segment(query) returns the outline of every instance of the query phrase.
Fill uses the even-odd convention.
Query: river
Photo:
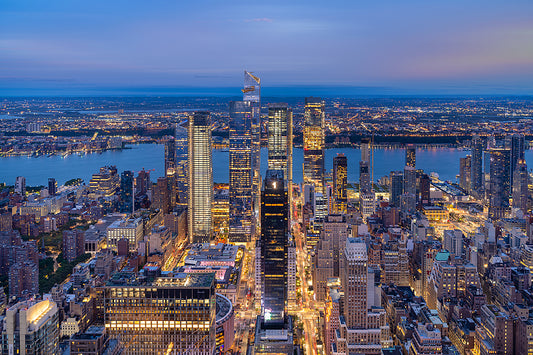
[[[17,176],[24,176],[28,186],[46,185],[49,177],[54,177],[60,185],[73,178],[81,178],[88,182],[92,174],[98,172],[99,168],[106,165],[116,165],[119,171],[129,170],[138,171],[142,169],[156,169],[150,174],[153,181],[164,174],[164,149],[162,145],[155,144],[130,145],[127,149],[80,155],[27,157],[6,157],[0,158],[0,181],[12,186]],[[456,181],[456,176],[459,172],[459,158],[466,156],[470,152],[453,148],[435,148],[433,149],[417,149],[416,163],[417,168],[424,169],[427,173],[436,172],[444,180]],[[374,176],[376,180],[394,170],[402,170],[405,163],[405,151],[401,149],[376,149],[374,155]],[[360,157],[360,150],[352,148],[335,148],[326,150],[326,157],[325,168],[331,171],[333,158],[338,152],[346,155],[348,159],[348,180],[352,182],[358,181],[358,169]],[[229,173],[228,168],[229,155],[228,151],[213,150],[213,173],[215,182],[228,182]],[[298,183],[302,181],[303,149],[295,148],[293,154],[293,173],[294,181]],[[264,147],[261,152],[261,168],[263,175],[267,165],[267,151]],[[529,150],[526,154],[526,161],[530,167],[533,162],[533,151]]]

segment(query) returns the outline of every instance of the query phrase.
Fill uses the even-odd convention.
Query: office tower
[[[249,242],[251,239],[253,220],[252,198],[253,180],[252,157],[252,127],[253,103],[250,101],[230,101],[229,144],[229,238],[230,242]]]
[[[102,197],[110,197],[115,195],[118,190],[120,186],[120,178],[117,172],[116,166],[105,166],[100,168],[99,173],[93,174],[91,179],[89,183],[89,198],[94,199]]]
[[[288,182],[288,186],[289,192],[292,185],[292,163],[293,141],[293,120],[292,111],[286,103],[278,103],[274,104],[269,104],[268,109],[268,169],[277,170],[283,170],[284,176]]]
[[[174,175],[176,170],[176,143],[175,138],[171,137],[165,141],[164,146],[164,162],[165,176]]]
[[[359,181],[360,186],[359,187],[360,193],[369,193],[372,189],[371,182],[370,159],[370,138],[363,138],[361,142],[361,153]]]
[[[57,355],[62,353],[59,346],[59,313],[57,305],[53,301],[47,300],[38,302],[31,300],[18,303],[6,310],[4,321],[4,325],[2,333],[2,354],[9,354],[28,355],[33,354],[44,354]]]
[[[261,188],[260,161],[261,135],[261,85],[260,78],[247,71],[244,71],[244,76],[243,101],[247,101],[250,102],[252,113],[251,130],[252,152],[252,202],[254,215],[259,215]],[[253,230],[252,233],[256,233]]]
[[[345,306],[344,313],[347,327],[365,329],[367,326],[367,290],[368,284],[367,279],[368,269],[367,264],[368,260],[367,251],[367,247],[365,243],[358,239],[352,238],[348,238],[346,244],[343,256],[343,271],[341,280],[345,294]]]
[[[15,186],[15,192],[21,195],[25,195],[26,191],[26,181],[25,177],[21,176],[18,176],[16,179]]]
[[[188,202],[188,221],[189,237],[191,242],[209,242],[212,236],[212,218],[211,211],[213,196],[212,153],[211,126],[210,116],[208,112],[196,112],[189,117],[188,148],[188,180],[189,191]]]
[[[470,181],[472,194],[479,198],[483,196],[483,192],[484,188],[483,183],[483,174],[482,176],[483,168],[482,162],[483,160],[483,155],[484,141],[479,136],[475,135],[471,142],[471,177]]]
[[[261,198],[261,234],[259,243],[261,250],[261,282],[262,286],[261,305],[261,312],[262,320],[266,326],[283,326],[285,320],[287,296],[287,286],[288,262],[287,258],[288,248],[288,199],[283,172],[279,170],[267,170]]]
[[[313,260],[313,282],[316,292],[316,297],[318,302],[325,302],[327,294],[327,285],[328,279],[341,276],[340,272],[341,268],[343,250],[348,236],[348,226],[345,215],[329,215],[324,219],[323,227]]]
[[[173,188],[174,179],[172,175],[169,177],[159,177],[153,190],[152,201],[152,207],[156,209],[160,209],[164,214],[168,214],[172,210],[171,195]]]
[[[13,264],[9,269],[8,277],[10,297],[23,298],[29,298],[39,294],[39,265],[32,260],[25,260]]]
[[[510,185],[510,150],[498,148],[494,148],[490,150],[490,182],[489,205],[489,216],[496,219],[504,217],[505,213],[509,207]]]
[[[311,183],[315,185],[316,191],[322,193],[324,184],[324,171],[325,127],[325,102],[319,98],[313,97],[307,97],[305,100],[304,125],[303,139],[304,141],[304,163],[303,180],[305,184]]]
[[[360,211],[363,217],[366,218],[373,214],[375,210],[375,197],[371,181],[370,160],[370,138],[363,138],[361,142],[361,157],[359,173],[359,193]]]
[[[521,210],[524,214],[527,213],[529,205],[528,202],[529,195],[528,184],[528,179],[529,179],[526,162],[524,159],[519,159],[515,168],[514,174],[514,178],[512,194],[513,200],[513,207]]]
[[[414,145],[410,144],[409,143],[406,147],[406,151],[405,152],[406,154],[405,165],[408,166],[415,168],[416,168],[416,148]]]
[[[431,201],[430,194],[430,179],[428,175],[426,174],[422,174],[419,179],[420,201],[423,205],[429,205]]]
[[[215,354],[216,307],[215,284],[215,273],[179,273],[170,277],[138,278],[132,273],[117,273],[107,283],[104,290],[105,326],[110,338],[118,339],[124,348],[124,352],[128,354]]]
[[[176,141],[175,139],[176,149],[176,175],[178,194],[178,203],[185,206],[187,205],[188,187],[188,152],[188,139],[187,137],[188,129],[183,127],[180,125],[176,125],[175,129],[175,133]]]
[[[511,150],[510,155],[510,172],[511,186],[513,186],[514,178],[514,173],[518,163],[519,159],[524,159],[525,145],[525,139],[524,135],[520,134],[515,134],[511,136],[510,149]]]
[[[390,203],[396,207],[400,207],[400,198],[403,193],[403,173],[400,171],[392,171],[390,174]]]
[[[145,171],[143,167],[142,171],[138,172],[138,175],[135,182],[135,195],[137,196],[141,196],[147,194],[151,187],[150,172],[151,171]]]
[[[62,251],[64,257],[67,261],[72,262],[78,257],[85,253],[85,242],[84,231],[77,229],[67,230],[63,231],[63,247]]]
[[[405,166],[404,170],[403,179],[403,193],[400,198],[401,211],[411,213],[415,211],[416,205],[416,169],[410,166]]]
[[[335,333],[335,343],[338,353],[347,355],[352,353],[379,354],[381,349],[392,345],[386,318],[386,311],[379,306],[381,293],[379,283],[373,270],[368,267],[368,257],[366,244],[358,238],[348,238],[343,254],[343,262],[341,280],[341,284],[344,291],[343,310],[339,324],[340,328]]]
[[[471,184],[471,166],[472,156],[468,154],[465,158],[460,158],[460,182],[459,184],[461,188],[468,192],[470,192]]]
[[[57,183],[55,179],[56,178],[49,178],[48,181],[48,189],[49,195],[53,196],[54,195],[57,193]]]
[[[131,171],[125,171],[121,173],[120,186],[120,212],[131,213],[133,210],[133,195],[134,173]]]
[[[342,154],[338,154],[333,160],[333,180],[334,188],[333,186],[334,204],[334,213],[347,213],[347,157]]]

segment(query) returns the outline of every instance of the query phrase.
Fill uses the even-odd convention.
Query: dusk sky
[[[262,78],[264,87],[329,86],[356,87],[359,94],[533,94],[533,1],[452,0],[300,1],[110,0],[0,0],[0,95],[47,94],[101,94],[166,91],[173,88],[236,87],[241,86],[243,69],[254,71]]]

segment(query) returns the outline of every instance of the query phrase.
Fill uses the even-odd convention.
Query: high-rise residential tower
[[[255,215],[258,215],[260,206],[260,193],[261,186],[260,163],[261,133],[261,83],[260,78],[247,71],[244,71],[244,88],[242,89],[243,95],[243,101],[247,101],[251,102],[252,118],[251,126],[252,134],[252,198],[253,210]],[[252,233],[256,233],[253,230]]]
[[[282,170],[267,170],[261,197],[261,234],[259,242],[260,248],[260,261],[262,290],[261,301],[261,314],[264,324],[272,326],[278,326],[282,327],[285,321],[288,286],[288,201],[287,190]]]
[[[363,138],[361,142],[361,156],[359,174],[360,172],[359,181],[359,190],[360,210],[363,217],[365,218],[373,214],[375,210],[375,196],[372,185],[371,178],[372,173],[370,169],[370,150],[371,140],[368,138]]]
[[[188,211],[188,229],[191,242],[206,242],[210,240],[212,236],[212,216],[211,212],[213,197],[212,153],[211,124],[209,112],[195,112],[189,119],[188,146],[188,178],[189,182]]]
[[[483,163],[483,154],[484,142],[482,138],[476,135],[475,135],[471,142],[471,177],[470,181],[471,191],[475,196],[479,197],[483,197]]]
[[[250,101],[232,101],[230,104],[230,114],[229,159],[229,240],[232,242],[249,242],[251,238],[252,226],[252,187],[253,172],[252,167],[252,114],[253,103]]]
[[[347,213],[347,157],[343,154],[338,154],[333,160],[333,181],[334,209],[335,213]]]
[[[25,177],[21,176],[17,176],[19,177],[16,177],[15,186],[15,192],[22,195],[25,195],[26,191],[26,181]]]
[[[513,208],[520,209],[524,214],[527,213],[529,205],[528,202],[529,195],[528,184],[528,177],[529,179],[526,163],[524,159],[519,159],[515,168],[514,175],[514,179],[512,189],[513,204]]]
[[[460,184],[459,182],[460,187],[464,189],[465,191],[469,192],[471,187],[471,166],[472,156],[468,154],[465,158],[460,158]]]
[[[391,204],[397,207],[400,207],[400,198],[403,193],[403,173],[400,171],[392,171],[390,174],[390,200],[389,200]]]
[[[324,176],[325,132],[325,102],[319,98],[313,97],[307,97],[305,100],[304,125],[303,139],[304,141],[304,163],[303,180],[305,184],[314,184],[316,192],[320,193],[324,193]]]
[[[176,142],[174,136],[165,141],[164,148],[164,154],[165,176],[174,175],[176,170]]]
[[[489,216],[496,219],[504,217],[505,213],[509,207],[510,185],[510,149],[494,148],[490,150],[490,183],[489,204]]]
[[[56,178],[49,178],[48,181],[48,189],[49,195],[53,196],[54,195],[57,193],[57,183],[55,179]]]
[[[133,213],[133,195],[134,173],[131,171],[125,171],[121,173],[120,186],[120,212]]]
[[[412,144],[408,144],[410,145],[407,145],[405,153],[406,153],[405,165],[408,166],[415,168],[416,168],[416,147]]]
[[[525,147],[525,139],[524,135],[520,134],[516,134],[511,136],[510,143],[510,150],[511,148],[510,157],[510,172],[511,186],[513,186],[514,177],[514,173],[518,163],[519,159],[524,159]]]

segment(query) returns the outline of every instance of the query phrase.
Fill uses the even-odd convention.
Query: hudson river
[[[132,170],[136,172],[142,169],[155,169],[151,174],[152,181],[163,175],[164,165],[164,149],[162,145],[156,144],[129,145],[129,149],[82,155],[27,157],[8,157],[0,158],[0,181],[13,185],[17,176],[24,176],[28,186],[47,185],[47,178],[54,177],[60,185],[73,178],[82,178],[87,184],[93,174],[98,172],[99,168],[106,165],[116,165],[119,171]],[[436,148],[434,149],[417,149],[416,165],[417,169],[424,169],[428,174],[432,172],[438,173],[441,179],[455,181],[459,171],[459,158],[468,155],[469,151],[452,148]],[[376,181],[381,177],[388,174],[392,170],[402,170],[405,163],[405,151],[401,149],[375,149],[374,154],[374,177]],[[358,170],[361,150],[352,148],[337,148],[326,150],[326,158],[325,167],[327,171],[331,171],[333,158],[338,152],[346,155],[348,159],[348,181],[353,182],[358,181],[359,174]],[[213,168],[214,182],[228,182],[229,177],[228,164],[229,159],[227,151],[215,150],[213,154]],[[302,180],[303,149],[295,148],[293,154],[293,181],[299,184]],[[264,147],[261,152],[262,173],[266,171],[267,151]],[[526,154],[526,161],[531,168],[533,161],[533,151],[529,150]]]

